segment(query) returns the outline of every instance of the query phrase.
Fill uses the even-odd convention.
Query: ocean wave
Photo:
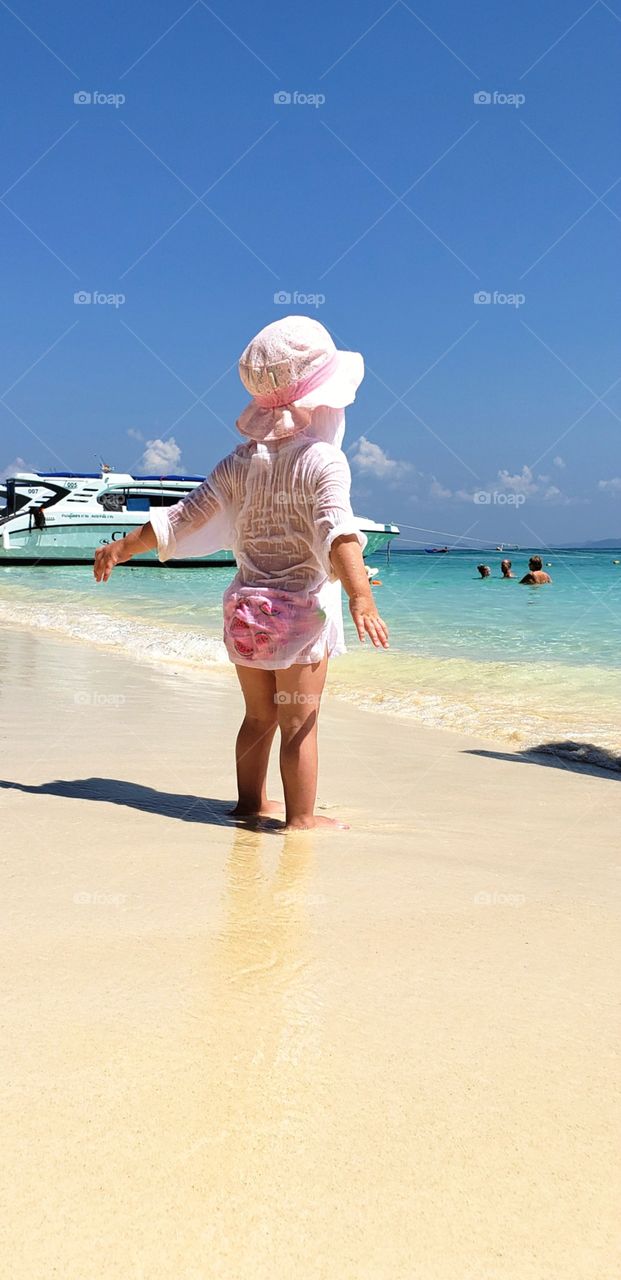
[[[10,604],[0,601],[0,621],[55,633],[123,652],[135,658],[165,664],[176,663],[192,668],[206,666],[230,666],[223,641],[202,631],[192,631],[172,625],[150,623],[141,619],[101,612],[81,606],[81,611],[52,605],[32,605],[14,602]]]
[[[340,659],[328,686],[333,696],[373,713],[388,714],[433,728],[505,743],[515,753],[543,752],[569,761],[621,772],[621,738],[618,721],[613,714],[614,698],[610,684],[611,677],[619,681],[619,673],[602,670],[594,676],[593,669],[573,669],[574,684],[566,667],[562,671],[562,684],[559,671],[540,672],[541,680],[525,686],[525,669],[508,663],[500,673],[500,664],[477,663],[468,660],[418,659],[403,654],[408,689],[402,677],[396,689],[379,670],[376,682],[360,679],[363,674],[355,657],[352,664],[358,668],[353,680]],[[581,684],[590,675],[589,684]]]
[[[330,696],[370,712],[409,719],[428,727],[505,743],[511,751],[525,753],[537,751],[575,763],[621,772],[621,744],[618,726],[612,718],[613,695],[610,682],[620,673],[576,667],[573,687],[567,668],[538,670],[539,680],[533,684],[528,668],[514,664],[478,663],[464,659],[431,659],[393,651],[388,655],[352,652],[333,663],[328,686]],[[215,673],[232,673],[222,639],[206,631],[85,607],[84,601],[59,607],[52,602],[13,600],[0,600],[0,622],[53,633],[123,653],[136,660],[169,669],[173,665],[191,675],[208,668]]]

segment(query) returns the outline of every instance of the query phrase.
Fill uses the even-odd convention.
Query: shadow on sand
[[[65,780],[56,780],[36,785],[30,785],[0,779],[0,788],[36,795],[53,795],[66,798],[97,801],[115,804],[188,822],[220,826],[238,827],[257,820],[241,819],[232,814],[233,802],[190,794],[166,792],[123,780],[111,778],[92,777],[83,779]],[[282,830],[282,823],[276,819],[265,818],[260,820],[261,827]]]
[[[578,772],[610,780],[621,780],[621,756],[607,749],[588,743],[566,740],[546,743],[527,748],[520,752],[504,752],[480,749],[467,750],[465,754],[520,763],[525,763]]]

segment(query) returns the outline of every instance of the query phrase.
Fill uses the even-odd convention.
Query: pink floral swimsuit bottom
[[[279,669],[298,663],[317,661],[322,655],[316,652],[326,621],[326,614],[312,593],[292,593],[270,588],[256,588],[240,586],[233,582],[224,594],[224,642],[232,663],[266,669]]]

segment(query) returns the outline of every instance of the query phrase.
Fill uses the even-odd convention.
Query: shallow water
[[[391,651],[379,655],[359,647],[348,623],[349,654],[332,665],[329,685],[334,694],[378,711],[411,716],[424,723],[496,737],[520,746],[571,740],[617,756],[621,751],[621,626],[621,564],[621,551],[550,552],[552,587],[523,588],[517,579],[525,571],[529,552],[512,553],[516,580],[500,579],[500,553],[485,554],[494,576],[481,581],[476,571],[481,553],[453,552],[444,557],[394,554],[390,563],[376,559],[382,585],[376,589],[377,603],[391,630]],[[221,595],[233,572],[220,568],[191,570],[120,568],[105,587],[96,585],[89,567],[8,567],[0,568],[0,619],[41,627],[125,650],[142,659],[181,665],[189,670],[227,662],[221,637]]]

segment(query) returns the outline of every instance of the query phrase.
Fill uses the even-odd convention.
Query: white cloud
[[[132,427],[127,429],[127,435],[131,438],[140,442],[144,442],[144,437],[142,433],[138,430]]]
[[[18,456],[5,466],[0,472],[0,483],[6,479],[10,478],[19,472],[30,471],[34,469],[26,463],[24,459]]]
[[[563,493],[559,487],[550,483],[550,476],[543,474],[539,474],[535,477],[530,467],[524,465],[519,473],[512,475],[507,470],[499,470],[498,475],[498,481],[504,489],[521,494],[525,497],[541,502],[547,502],[559,505],[567,505],[582,502],[586,499],[573,498]]]
[[[378,445],[361,436],[357,442],[352,457],[353,464],[360,471],[382,479],[397,480],[406,472],[411,471],[411,464],[393,459]]]
[[[538,490],[538,483],[535,479],[531,468],[524,464],[521,472],[512,475],[506,470],[499,470],[497,474],[498,482],[504,489],[523,494],[526,496],[534,495]]]
[[[475,502],[475,495],[482,493],[490,495],[482,505],[488,505],[495,501],[493,496],[495,493],[519,495],[524,499],[529,499],[539,503],[546,502],[558,505],[566,505],[586,502],[586,499],[572,498],[562,492],[558,486],[550,483],[550,476],[543,474],[534,475],[532,469],[525,464],[519,472],[512,474],[506,469],[499,470],[495,480],[471,490],[458,489],[453,496],[459,501]],[[476,502],[480,503],[481,499],[477,495]]]
[[[556,455],[553,459],[553,465],[560,469],[564,469],[566,465],[565,461],[560,455]]]
[[[147,441],[140,465],[148,471],[160,474],[164,474],[181,466],[181,450],[173,436],[165,441],[158,438]]]
[[[433,476],[432,477],[429,492],[431,497],[435,499],[442,500],[448,499],[452,497],[452,493],[451,489],[446,487]]]
[[[565,505],[569,500],[561,491],[557,486],[551,485],[543,492],[542,496],[544,500],[552,502],[557,501]]]
[[[598,483],[598,487],[601,491],[610,493],[614,496],[621,496],[621,477],[615,477],[605,480],[600,480]]]

